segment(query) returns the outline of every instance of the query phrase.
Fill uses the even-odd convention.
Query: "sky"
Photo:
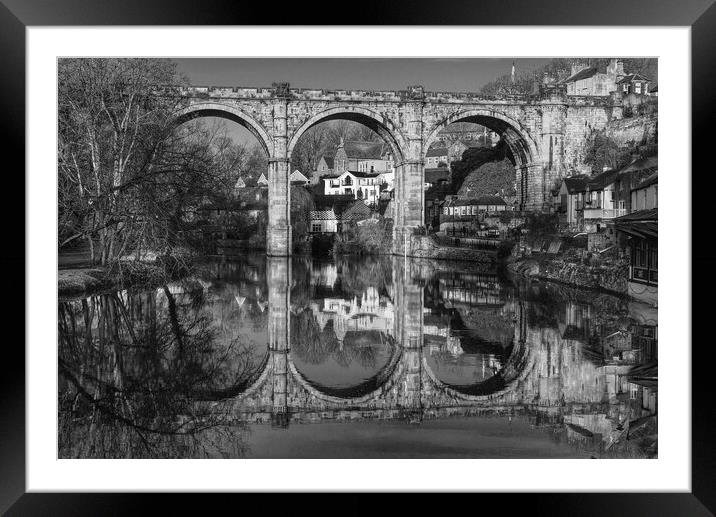
[[[179,71],[188,77],[189,81],[196,86],[223,86],[268,87],[275,82],[288,82],[292,87],[303,88],[389,90],[400,90],[412,85],[421,85],[428,91],[476,92],[483,85],[503,74],[510,73],[513,61],[517,71],[530,70],[548,62],[549,58],[398,58],[394,59],[378,58],[189,58],[177,60]],[[256,138],[237,123],[222,121],[231,137],[239,143],[253,145]]]

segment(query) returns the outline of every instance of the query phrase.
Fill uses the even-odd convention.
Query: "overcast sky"
[[[509,73],[513,60],[517,70],[529,70],[546,63],[548,59],[521,58],[469,59],[442,58],[436,59],[393,59],[363,58],[346,59],[324,58],[247,58],[238,59],[220,58],[208,59],[194,58],[190,59],[178,59],[179,69],[188,76],[191,82],[197,85],[263,87],[268,87],[274,82],[289,82],[292,87],[338,89],[404,89],[409,85],[421,84],[429,91],[477,91],[481,86],[502,74]]]
[[[193,85],[219,86],[269,87],[274,82],[288,82],[292,87],[303,88],[388,90],[406,89],[408,85],[421,85],[428,91],[478,91],[480,87],[499,76],[510,72],[513,61],[517,71],[530,70],[545,63],[550,59],[520,58],[431,58],[400,58],[394,59],[370,58],[188,58],[177,60],[180,72],[186,75]],[[228,122],[226,127],[230,135],[237,141],[251,145],[256,141],[249,132],[237,124]]]

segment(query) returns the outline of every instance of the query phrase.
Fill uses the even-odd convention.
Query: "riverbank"
[[[577,287],[600,290],[618,295],[627,296],[628,264],[624,261],[616,261],[597,264],[587,264],[571,261],[562,256],[550,257],[541,255],[519,258],[506,264],[506,268],[510,273],[524,277],[555,282]]]
[[[124,288],[160,285],[169,280],[175,280],[190,273],[190,266],[175,260],[167,261],[156,260],[151,262],[147,261],[121,261],[110,268],[95,266],[84,266],[72,267],[58,270],[58,297],[72,297],[95,294],[99,292]]]

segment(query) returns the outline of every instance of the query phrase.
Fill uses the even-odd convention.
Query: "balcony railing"
[[[584,219],[610,219],[622,216],[626,214],[626,209],[622,209],[590,208],[585,208],[583,215]]]

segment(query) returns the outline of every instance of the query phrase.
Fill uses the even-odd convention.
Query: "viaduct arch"
[[[568,173],[583,169],[583,141],[592,130],[603,129],[609,120],[623,117],[620,96],[590,97],[567,96],[565,87],[545,84],[538,94],[487,96],[465,93],[426,92],[420,85],[397,91],[334,90],[290,88],[287,83],[276,83],[268,88],[218,87],[187,87],[182,89],[183,107],[177,115],[178,123],[200,116],[219,116],[238,122],[254,134],[268,156],[268,206],[267,256],[290,256],[292,248],[290,218],[290,159],[297,142],[306,130],[323,121],[341,119],[357,121],[376,131],[392,149],[395,157],[395,188],[392,217],[394,222],[393,253],[411,254],[412,231],[424,222],[424,172],[425,154],[440,130],[454,122],[466,121],[479,123],[497,132],[508,144],[514,157],[517,174],[518,202],[522,210],[534,211],[546,208],[550,200],[549,192],[556,181]]]

